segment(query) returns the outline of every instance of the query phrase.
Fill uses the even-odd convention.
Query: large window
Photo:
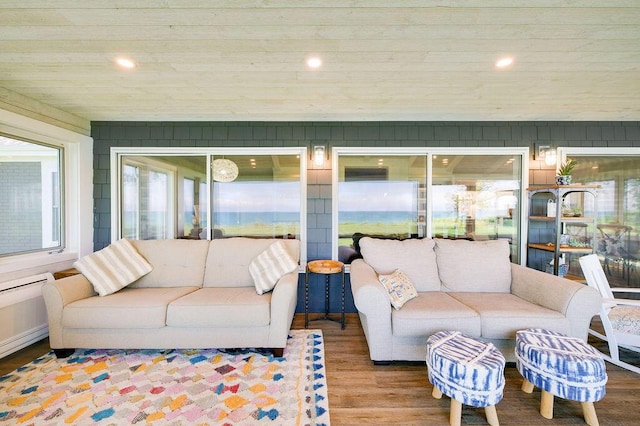
[[[113,198],[113,211],[119,212],[112,224],[114,238],[150,239],[173,238],[200,239],[226,238],[236,236],[305,239],[306,195],[306,157],[304,148],[234,149],[215,149],[181,150],[153,148],[114,148],[112,154],[117,192]],[[222,164],[231,167],[222,171],[228,175],[220,177],[216,168],[217,160],[224,160]]]
[[[225,156],[224,159],[231,161],[238,167],[238,177],[230,182],[217,181],[213,178],[213,219],[214,229],[213,238],[221,238],[229,236],[239,236],[293,238],[299,239],[301,234],[301,223],[300,216],[302,197],[300,178],[300,154],[264,155],[255,155],[235,155]]]
[[[341,155],[338,170],[337,212],[339,241],[340,246],[351,246],[353,234],[382,235],[402,238],[424,236],[424,227],[425,209],[424,200],[426,177],[425,156],[411,156],[359,155]]]
[[[613,286],[625,286],[640,287],[640,214],[640,148],[561,148],[561,159],[571,158],[578,162],[573,174],[573,183],[599,184],[597,200],[597,243],[596,250],[602,262],[607,277]],[[592,206],[585,206],[586,210]]]
[[[62,153],[61,148],[38,144],[0,135],[0,198],[2,206],[0,210],[0,256],[11,255],[46,250],[60,250],[63,246],[63,207],[61,175]]]
[[[432,156],[432,231],[431,235],[446,238],[464,238],[473,240],[508,239],[514,249],[511,254],[517,259],[517,248],[519,244],[519,208],[521,204],[519,198],[521,192],[522,158],[516,154],[458,155],[444,153]]]
[[[400,239],[429,237],[478,240],[503,239],[510,241],[513,262],[519,262],[522,254],[521,233],[521,217],[522,189],[525,184],[525,164],[528,154],[527,148],[497,149],[476,149],[472,155],[456,148],[412,150],[361,148],[334,148],[334,185],[337,202],[334,206],[334,257],[347,262],[358,256],[358,239],[363,235]]]

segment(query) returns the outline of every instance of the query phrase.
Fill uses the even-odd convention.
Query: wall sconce
[[[556,150],[549,145],[537,145],[537,157],[536,159],[540,160],[544,160],[545,164],[549,166],[555,165],[557,161]]]
[[[313,151],[313,159],[314,163],[316,166],[320,166],[324,165],[325,157],[325,148],[322,144],[318,146],[314,146]]]
[[[557,157],[556,150],[554,149],[550,149],[546,151],[545,156],[545,164],[549,166],[551,166],[555,165],[557,161]]]

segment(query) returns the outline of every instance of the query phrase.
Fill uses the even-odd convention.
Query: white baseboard
[[[35,327],[20,334],[0,342],[0,359],[32,344],[39,341],[48,336],[48,324],[44,324],[40,326]]]

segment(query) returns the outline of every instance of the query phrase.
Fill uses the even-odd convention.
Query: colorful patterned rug
[[[0,378],[0,424],[49,425],[74,424],[123,425],[127,424],[156,425],[253,425],[257,424],[284,425],[329,425],[328,399],[325,372],[322,332],[318,330],[292,330],[283,357],[278,358],[257,351],[243,350],[235,352],[212,350],[78,350],[68,358],[58,361],[52,352],[13,372]]]

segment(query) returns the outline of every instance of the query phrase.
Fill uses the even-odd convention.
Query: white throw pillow
[[[298,265],[292,255],[291,255],[282,241],[277,241],[252,260],[249,266],[249,271],[254,282],[257,293],[261,295],[273,289],[280,278],[287,274],[292,272],[297,269]]]
[[[142,255],[140,255],[130,242],[125,239],[120,239],[101,250],[81,258],[74,263],[74,267],[80,271],[92,284],[96,292],[101,296],[105,296],[116,292],[130,284],[150,272],[153,268]]]
[[[408,301],[418,296],[416,289],[408,276],[398,269],[392,273],[387,275],[379,275],[379,280],[386,289],[393,307],[398,310]]]

